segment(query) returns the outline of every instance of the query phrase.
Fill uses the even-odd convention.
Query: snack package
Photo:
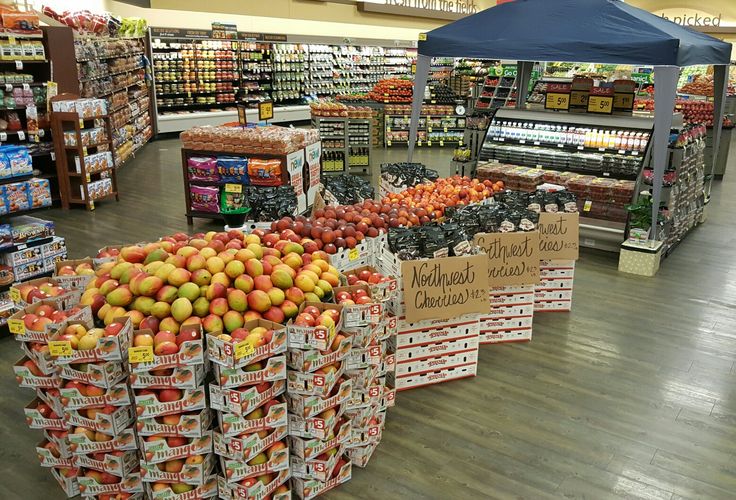
[[[190,157],[187,161],[188,174],[190,180],[211,181],[220,181],[217,171],[217,160],[213,157]]]
[[[225,182],[241,184],[248,184],[249,170],[249,160],[244,157],[226,157],[222,156],[217,158],[217,172],[221,180]],[[276,160],[279,165],[280,165],[280,161]],[[280,168],[279,170],[279,177],[280,175]]]
[[[11,213],[30,209],[29,208],[28,186],[26,182],[19,182],[5,185],[5,198],[7,202],[8,210]]]
[[[246,193],[242,186],[238,185],[226,185],[222,187],[220,198],[220,203],[221,213],[226,214],[242,214],[246,213],[250,210],[247,206]],[[241,189],[232,189],[236,187]]]
[[[13,176],[11,165],[8,157],[4,152],[0,152],[0,179],[8,178]]]
[[[6,197],[6,186],[0,184],[0,215],[8,214],[9,208]],[[11,236],[11,244],[12,242],[12,234]],[[3,238],[3,242],[5,241]]]
[[[33,178],[27,181],[29,202],[31,208],[38,208],[52,205],[52,200],[49,180],[37,178]]]
[[[32,172],[33,168],[32,163],[32,159],[26,147],[22,146],[4,146],[0,148],[0,152],[6,156],[12,172],[12,176],[19,176],[26,175]]]
[[[278,159],[265,159],[251,158],[248,162],[247,169],[251,184],[261,186],[278,186],[282,184],[281,177],[281,161]]]
[[[203,186],[190,186],[191,206],[192,210],[217,213],[219,205],[219,190],[217,187]]]

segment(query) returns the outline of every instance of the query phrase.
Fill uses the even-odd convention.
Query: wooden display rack
[[[89,210],[95,210],[95,201],[114,197],[119,202],[116,173],[111,121],[109,114],[83,119],[75,112],[52,112],[51,120],[56,156],[57,175],[59,180],[62,208],[69,209],[71,205],[83,205]],[[93,145],[83,146],[80,132],[96,120],[103,120],[107,140]],[[104,170],[93,172],[86,172],[85,158],[90,154],[88,149],[93,149],[95,153],[109,151],[113,158],[112,166]],[[89,186],[94,176],[101,180],[107,172],[112,184],[112,192],[101,197],[93,198],[90,194]],[[64,142],[64,132],[73,130],[76,135],[76,146],[67,146]],[[51,99],[52,102],[80,99],[75,94],[62,94]],[[78,159],[80,172],[77,172],[75,159]]]

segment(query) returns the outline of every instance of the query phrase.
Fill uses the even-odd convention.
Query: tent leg
[[[516,109],[523,109],[525,108],[531,74],[534,66],[534,62],[524,61],[520,61],[518,64],[518,68]]]
[[[713,146],[712,162],[709,173],[710,176],[706,190],[705,195],[706,200],[710,198],[715,169],[717,162],[718,154],[722,132],[723,117],[725,109],[728,75],[728,67],[725,65],[714,65],[714,110],[713,133]]]
[[[431,56],[418,55],[414,85],[412,107],[408,147],[408,162],[412,161],[421,110],[431,62]]]
[[[672,126],[673,110],[675,105],[677,81],[679,74],[679,68],[674,66],[654,66],[654,77],[657,84],[655,95],[655,122],[653,136],[653,200],[650,241],[657,240],[659,207],[662,194],[663,179],[668,161],[668,151],[670,132]]]

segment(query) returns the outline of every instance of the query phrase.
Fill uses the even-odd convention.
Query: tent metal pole
[[[419,54],[417,60],[413,94],[410,128],[408,142],[408,162],[412,162],[413,155],[418,128],[418,123],[420,115],[431,62],[431,57]]]
[[[706,191],[706,200],[710,198],[715,169],[717,162],[722,130],[723,118],[725,109],[728,75],[728,66],[724,65],[714,65],[714,110],[713,133],[712,156],[712,162],[709,174],[710,176]]]
[[[650,236],[650,242],[657,240],[659,207],[662,195],[663,178],[668,162],[668,154],[669,140],[673,117],[673,111],[675,106],[677,82],[679,75],[679,68],[675,66],[654,66],[654,76],[657,87],[655,94],[655,122],[653,134],[653,147],[652,154],[654,175],[653,180],[653,200]]]
[[[517,75],[517,90],[516,109],[525,109],[526,101],[528,93],[528,88],[534,64],[533,62],[525,61],[519,61]]]

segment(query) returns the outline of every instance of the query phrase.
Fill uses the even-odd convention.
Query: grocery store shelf
[[[140,51],[135,52],[131,52],[123,54],[116,55],[110,56],[100,56],[93,58],[89,58],[77,59],[77,62],[87,62],[101,60],[106,60],[127,57],[132,57],[138,55],[144,55],[144,52]]]
[[[19,61],[20,62],[24,64],[37,64],[41,63],[44,64],[48,64],[49,61],[45,59],[41,60],[33,59],[0,59],[0,63],[13,64],[14,64]]]
[[[238,114],[236,110],[230,111],[200,112],[158,115],[158,133],[180,132],[194,126],[217,125],[238,120]],[[274,118],[268,122],[275,123],[310,120],[310,108],[306,105],[296,105],[294,106],[274,107]],[[258,121],[258,109],[250,109],[245,111],[248,122],[253,123]]]

